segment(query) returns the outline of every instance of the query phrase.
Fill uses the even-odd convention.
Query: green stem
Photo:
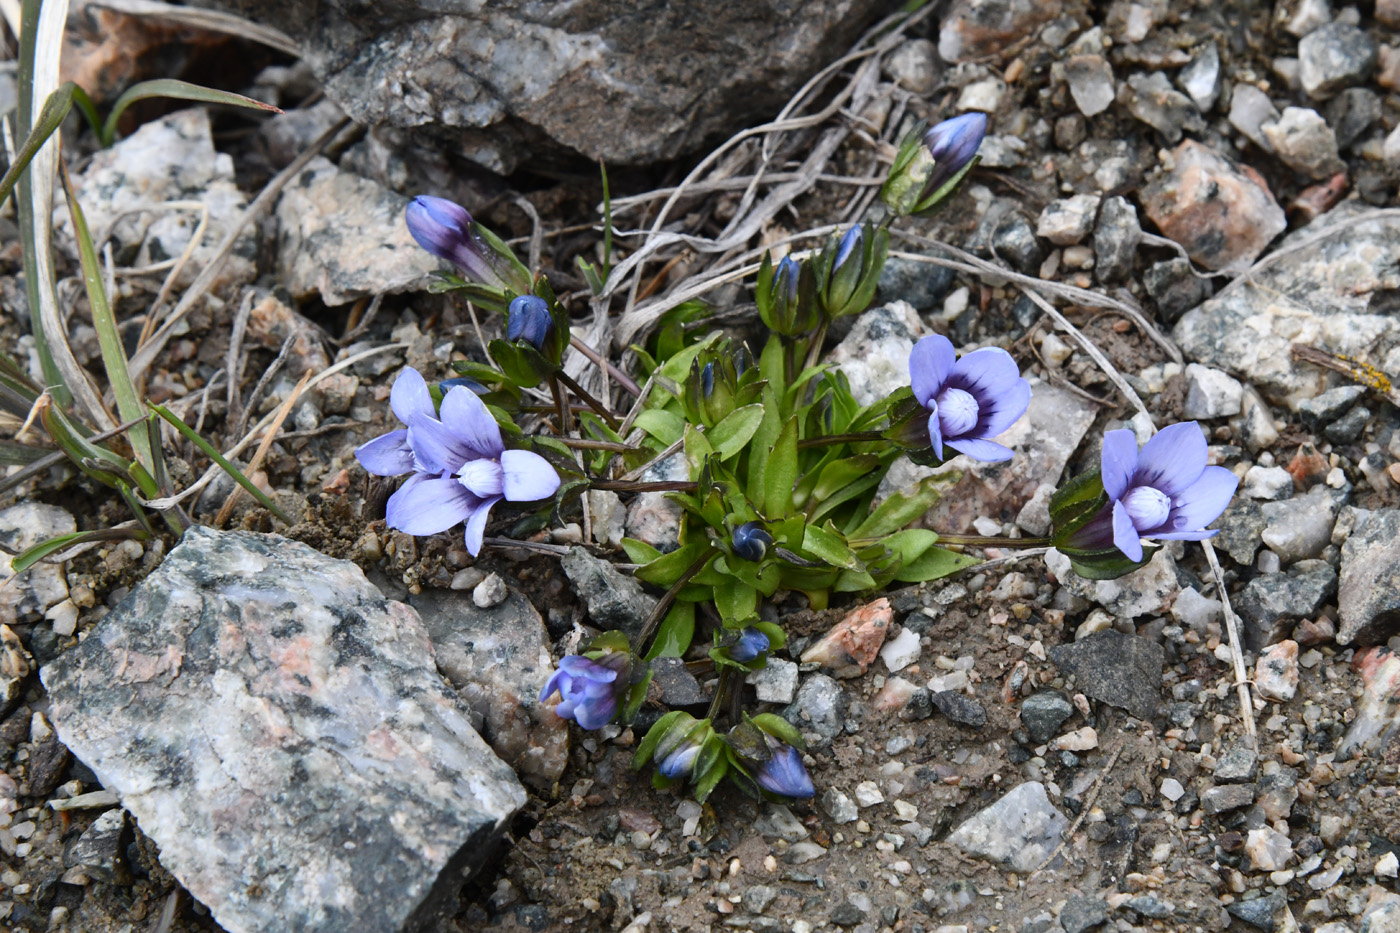
[[[728,689],[730,679],[733,672],[732,668],[725,666],[721,669],[718,682],[705,718],[712,722],[716,719]]]
[[[570,448],[592,450],[601,450],[617,452],[630,452],[644,449],[626,444],[604,441],[566,437],[555,437],[554,440]]]
[[[806,449],[845,443],[858,443],[884,440],[882,433],[878,431],[865,431],[852,433],[822,436],[804,439],[798,442],[798,449]]]
[[[998,536],[959,535],[938,533],[938,544],[978,547],[1007,547],[1024,548],[1049,546],[1053,543],[1049,537],[1033,538],[1017,538]]]
[[[703,570],[718,552],[712,545],[691,565],[660,599],[645,622],[637,640],[635,653],[640,657],[644,657],[650,641],[669,608],[683,587],[695,576]]]
[[[592,479],[589,483],[590,487],[594,489],[627,492],[678,491],[692,492],[698,490],[698,483],[686,481],[635,482],[618,480]]]
[[[819,361],[822,348],[828,328],[828,322],[823,318],[808,348],[807,356],[803,370],[809,369]]]

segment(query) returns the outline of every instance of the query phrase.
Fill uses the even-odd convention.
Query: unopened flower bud
[[[732,534],[731,543],[735,555],[745,560],[756,562],[763,560],[773,542],[773,538],[758,521],[751,521],[739,526]]]
[[[768,651],[770,646],[770,640],[765,632],[753,627],[748,627],[741,633],[736,643],[729,648],[729,659],[741,663],[747,663],[756,659]]]
[[[534,295],[522,295],[512,300],[508,308],[506,337],[513,342],[523,339],[537,350],[543,351],[545,342],[553,331],[553,319],[548,306],[544,299]]]

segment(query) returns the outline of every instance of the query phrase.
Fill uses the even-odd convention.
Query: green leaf
[[[621,722],[628,723],[634,720],[646,696],[648,686],[653,676],[652,670],[648,669],[642,679],[630,688],[627,697],[621,718]]]
[[[39,114],[32,131],[0,181],[0,203],[7,199],[22,174],[50,136],[56,131],[68,114],[78,96],[87,102],[88,109],[92,106],[84,91],[73,82],[69,80],[48,96]]]
[[[634,426],[642,430],[666,446],[673,444],[683,436],[686,421],[678,414],[659,408],[649,408],[642,411],[634,421]]]
[[[151,409],[165,420],[222,468],[241,486],[261,504],[288,525],[294,524],[291,518],[269,497],[207,441],[164,406],[152,403]]]
[[[875,589],[878,585],[877,580],[868,572],[862,571],[842,570],[832,588],[834,592],[861,592]]]
[[[727,460],[739,453],[755,434],[764,416],[764,407],[761,403],[747,405],[732,411],[707,432],[707,437],[721,460]]]
[[[73,545],[90,541],[133,539],[147,540],[151,535],[140,529],[132,528],[82,531],[63,534],[39,543],[24,550],[10,560],[10,568],[13,573],[21,573],[48,556]]]
[[[871,471],[822,500],[813,500],[819,503],[812,512],[810,517],[813,522],[819,521],[828,515],[841,505],[866,493],[875,488],[881,480],[883,471]]]
[[[686,545],[651,561],[634,571],[634,576],[645,582],[668,588],[678,581],[687,569],[706,552],[712,550],[712,545],[706,541]]]
[[[631,562],[638,564],[646,564],[660,557],[663,553],[646,542],[635,539],[624,537],[621,543]]]
[[[1054,531],[1053,536],[1057,546],[1094,517],[1106,505],[1108,500],[1103,488],[1100,472],[1096,469],[1069,479],[1052,497],[1048,507]]]
[[[978,563],[975,558],[937,547],[930,547],[922,555],[900,567],[894,576],[897,581],[913,583],[923,582],[947,576]]]
[[[768,458],[764,473],[764,497],[763,512],[769,520],[779,520],[786,517],[792,508],[792,493],[797,481],[799,464],[797,443],[798,424],[794,416],[783,426]]]
[[[757,615],[758,594],[755,588],[739,581],[732,581],[726,586],[716,587],[714,591],[715,608],[719,611],[722,621],[729,627],[733,627],[732,623],[747,622]]]
[[[55,452],[51,449],[40,448],[5,440],[0,440],[0,465],[7,466],[26,466]]]
[[[204,103],[229,105],[279,114],[283,112],[275,106],[240,95],[225,91],[216,90],[173,79],[157,79],[138,83],[123,93],[113,105],[101,132],[102,146],[110,146],[115,139],[116,126],[121,116],[130,105],[141,100],[153,98],[164,98],[186,100]]]
[[[1160,546],[1144,546],[1142,561],[1133,561],[1116,548],[1112,548],[1094,552],[1071,550],[1062,551],[1070,558],[1072,569],[1081,577],[1088,580],[1109,580],[1117,578],[1140,569],[1150,562],[1155,553],[1160,550]]]
[[[863,571],[865,567],[839,534],[815,525],[807,525],[801,549],[833,566],[845,569]]]
[[[669,712],[660,717],[648,731],[638,746],[632,762],[632,768],[639,771],[651,757],[660,741],[671,726],[677,719],[688,714],[678,710]]]
[[[801,733],[796,727],[780,716],[770,713],[764,713],[748,717],[750,722],[765,732],[801,751],[806,751],[806,745]]]
[[[695,602],[674,602],[659,627],[652,645],[645,657],[646,661],[659,657],[682,657],[688,649],[693,638],[695,623]]]
[[[710,769],[702,773],[696,783],[693,791],[696,802],[703,804],[718,784],[727,774],[729,763],[726,756],[721,756]]]
[[[946,471],[921,479],[908,494],[898,490],[881,503],[851,534],[852,539],[879,537],[893,532],[924,516],[940,499],[944,488],[950,487],[961,479],[961,473],[957,471]]]
[[[935,532],[925,529],[907,529],[887,535],[880,540],[881,544],[896,554],[905,565],[917,559],[937,542],[938,536]]]
[[[523,388],[532,388],[538,386],[545,378],[543,357],[531,347],[526,348],[497,337],[489,342],[488,351],[491,357],[513,384]]]

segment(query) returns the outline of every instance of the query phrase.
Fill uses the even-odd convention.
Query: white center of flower
[[[1137,486],[1128,491],[1122,500],[1124,506],[1135,528],[1140,531],[1156,529],[1166,522],[1170,512],[1171,502],[1168,496],[1156,488],[1149,486]]]
[[[499,461],[487,459],[478,459],[466,462],[458,473],[459,480],[470,492],[480,498],[488,498],[502,495],[503,481],[503,470]]]
[[[965,390],[950,387],[944,390],[937,398],[940,426],[945,438],[954,438],[964,435],[976,425],[979,413],[979,405],[975,397]]]

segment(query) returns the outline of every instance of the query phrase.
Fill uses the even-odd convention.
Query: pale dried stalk
[[[261,466],[267,452],[285,420],[305,389],[311,374],[307,372],[277,411],[272,423],[264,434],[262,440],[248,464],[244,474],[250,478]],[[214,528],[221,528],[227,520],[244,490],[241,485],[235,484],[233,490],[217,514],[213,524]]]
[[[1236,617],[1231,607],[1222,571],[1210,539],[1203,539],[1200,543],[1210,567],[1222,604],[1232,662],[1243,723],[1247,735],[1253,737],[1258,735],[1247,673],[1245,666]]]

